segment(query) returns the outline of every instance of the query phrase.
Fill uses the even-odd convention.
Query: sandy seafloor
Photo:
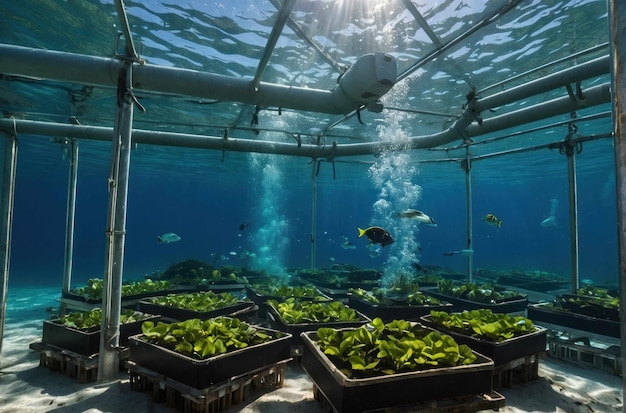
[[[111,383],[95,383],[81,384],[63,374],[39,366],[39,353],[29,349],[29,344],[40,340],[43,320],[51,316],[45,309],[57,306],[61,288],[31,288],[15,287],[9,289],[4,339],[0,356],[0,413],[25,412],[60,412],[64,413],[85,412],[116,412],[120,413],[157,412],[178,412],[152,400],[150,393],[131,391],[127,372],[121,372],[118,380]],[[580,367],[574,364],[547,357],[540,361],[539,379],[526,384],[515,383],[513,387],[499,390],[506,397],[506,405],[499,412],[565,412],[569,413],[610,412],[621,412],[623,400],[621,378],[606,371]],[[324,413],[322,407],[313,399],[312,384],[305,372],[294,363],[289,363],[284,387],[259,395],[255,395],[242,403],[231,407],[225,412],[265,413]]]

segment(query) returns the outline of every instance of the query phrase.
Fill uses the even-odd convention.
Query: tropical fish
[[[485,222],[490,225],[492,225],[496,226],[500,228],[502,224],[502,221],[495,216],[494,214],[488,213],[481,219]]]
[[[542,221],[540,225],[543,227],[557,227],[557,222],[555,216],[550,216]]]
[[[429,216],[423,212],[415,209],[408,209],[397,213],[397,217],[402,218],[406,218],[415,220],[426,225],[437,226],[436,222]]]
[[[182,239],[177,234],[169,232],[171,233],[165,233],[158,236],[157,239],[160,244],[166,244],[176,242]]]
[[[245,230],[248,226],[250,224],[246,223],[242,223],[241,225],[240,223],[239,230],[241,231]]]
[[[450,251],[441,253],[445,256],[451,256],[456,254],[460,254],[466,256],[472,256],[474,251],[471,249],[461,249],[463,250]]]
[[[373,226],[366,229],[357,228],[359,232],[359,237],[362,237],[364,235],[369,239],[371,243],[380,244],[384,247],[394,242],[394,240],[391,236],[388,231],[380,227]]]

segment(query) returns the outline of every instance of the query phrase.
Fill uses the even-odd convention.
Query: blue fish
[[[170,232],[169,233],[165,233],[158,236],[157,239],[160,244],[166,244],[176,242],[182,239],[177,234]]]

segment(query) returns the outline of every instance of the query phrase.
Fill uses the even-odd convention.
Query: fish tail
[[[358,237],[362,237],[365,233],[366,231],[358,227],[357,228],[359,232],[359,233]]]
[[[497,224],[498,228],[501,228],[502,222],[500,219]]]

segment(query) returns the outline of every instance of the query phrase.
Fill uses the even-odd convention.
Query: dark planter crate
[[[616,338],[620,338],[620,326],[618,322],[609,320],[601,319],[580,314],[557,310],[547,307],[548,303],[541,303],[539,304],[532,304],[528,306],[528,317],[535,322],[543,322],[562,326]]]
[[[204,320],[214,317],[241,314],[246,313],[246,309],[252,311],[255,303],[242,301],[230,306],[219,308],[212,311],[204,312],[199,312],[191,310],[162,305],[153,303],[141,299],[138,304],[139,311],[152,314],[158,314],[169,319],[177,320],[181,321],[193,318],[198,318]]]
[[[203,389],[237,376],[245,374],[290,358],[290,347],[291,335],[268,329],[255,327],[275,337],[272,341],[240,349],[202,360],[195,359],[142,340],[141,334],[130,337],[129,346],[129,359],[140,366],[153,371],[166,377],[197,389]]]
[[[317,331],[317,329],[323,327],[336,328],[341,328],[358,327],[371,321],[368,317],[357,311],[358,320],[354,321],[319,322],[321,323],[306,323],[290,324],[286,323],[275,308],[268,304],[267,309],[268,316],[273,328],[290,333],[293,336],[291,344],[294,345],[302,345],[303,343],[301,336],[301,333],[311,331]]]
[[[497,284],[501,284],[526,289],[536,291],[544,292],[561,288],[563,286],[568,282],[564,280],[539,280],[530,278],[524,274],[514,274],[502,275],[497,278]]]
[[[477,338],[469,335],[447,329],[435,323],[430,315],[426,315],[421,318],[422,323],[438,330],[453,337],[457,343],[466,344],[473,350],[493,360],[496,367],[517,359],[527,356],[545,352],[547,347],[547,330],[539,326],[534,326],[536,331],[525,335],[516,337],[500,342],[495,342]]]
[[[619,310],[615,308],[607,308],[598,303],[603,301],[602,298],[571,294],[562,294],[560,304],[562,307],[574,313],[585,315],[591,317],[609,320],[619,322]],[[581,304],[568,301],[571,298],[586,301],[586,305],[581,305]]]
[[[100,327],[95,327],[87,331],[71,328],[58,323],[53,320],[44,320],[42,336],[42,342],[48,344],[88,357],[99,353],[100,337]],[[161,317],[155,316],[139,321],[120,325],[120,332],[119,345],[123,347],[127,347],[129,342],[129,337],[137,334],[141,332],[141,326],[144,321],[156,321]]]
[[[427,290],[427,294],[439,299],[453,304],[453,311],[458,311],[480,309],[489,309],[496,313],[509,313],[525,311],[528,305],[528,301],[527,297],[513,297],[509,299],[506,299],[496,303],[483,303],[477,302],[442,294],[436,291]]]
[[[453,305],[449,303],[443,303],[439,305],[410,305],[406,304],[390,305],[384,305],[374,304],[348,292],[348,306],[362,313],[371,319],[378,317],[387,322],[397,319],[412,320],[417,320],[422,316],[429,314],[431,310],[451,312]]]
[[[311,379],[322,392],[338,413],[360,412],[387,408],[425,401],[469,395],[488,393],[492,390],[493,361],[479,354],[476,361],[473,365],[441,368],[360,379],[351,379],[345,376],[319,348],[315,343],[316,334],[311,332],[301,334],[306,349],[302,359],[302,366]]]

